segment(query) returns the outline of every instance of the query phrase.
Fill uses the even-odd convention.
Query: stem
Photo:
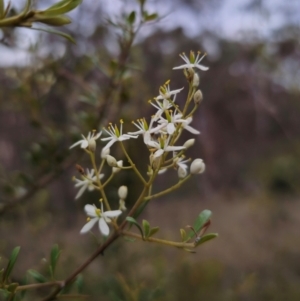
[[[176,189],[177,189],[185,182],[191,177],[191,174],[190,174],[183,179],[178,182],[178,183],[171,187],[165,190],[152,195],[150,195],[144,198],[144,202],[145,201],[162,196],[171,192]]]
[[[122,142],[120,142],[120,143],[122,150],[131,166],[135,172],[136,174],[140,179],[143,183],[145,185],[147,185],[147,183],[145,179],[143,177],[139,171],[136,167],[134,163],[131,159],[124,146]]]
[[[52,281],[54,282],[38,283],[26,285],[18,286],[16,290],[18,291],[22,291],[26,290],[39,288],[44,287],[57,285],[59,287],[63,285],[63,281]]]
[[[179,242],[172,241],[150,237],[146,238],[141,236],[141,235],[128,231],[123,230],[122,233],[123,235],[133,237],[142,240],[146,241],[151,242],[162,244],[179,248],[194,248],[195,246],[194,241],[193,243]]]
[[[76,279],[77,275],[81,273],[91,262],[101,254],[103,254],[107,247],[111,244],[120,236],[120,232],[114,232],[113,235],[108,238],[91,256],[79,267],[64,281],[61,282],[61,286],[54,289],[54,291],[40,301],[50,301],[56,298],[56,296],[61,290],[61,289],[65,287],[71,283]]]
[[[92,165],[95,171],[96,175],[96,181],[99,187],[100,192],[104,202],[106,209],[110,211],[111,209],[110,205],[109,204],[108,199],[107,199],[105,191],[100,179],[99,174],[96,163],[95,159],[95,155],[94,152],[89,152],[90,157],[91,159]]]

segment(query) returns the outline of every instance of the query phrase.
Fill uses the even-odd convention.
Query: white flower
[[[122,134],[123,126],[123,122],[121,119],[120,124],[120,131],[117,126],[113,127],[111,123],[109,126],[107,131],[105,128],[105,130],[110,137],[103,138],[100,140],[105,141],[109,141],[105,147],[102,149],[105,150],[111,147],[114,143],[118,141],[122,141],[127,140],[131,138],[137,138],[138,136],[131,135],[127,134]]]
[[[173,114],[169,114],[169,113],[167,110],[166,113],[167,119],[166,119],[162,117],[158,120],[158,123],[162,124],[166,130],[169,135],[171,135],[175,132],[176,128],[175,124],[183,124],[188,123],[188,121],[184,119],[181,119],[182,115],[181,113],[177,114],[176,115],[176,110]]]
[[[70,149],[78,145],[80,145],[81,148],[85,148],[90,147],[88,148],[92,151],[95,151],[96,147],[96,142],[95,140],[99,138],[101,136],[102,132],[95,134],[95,131],[91,131],[93,132],[89,132],[87,137],[86,137],[83,135],[82,134],[83,139],[77,142],[70,146]]]
[[[179,92],[184,89],[182,88],[176,90],[172,90],[171,92],[169,82],[168,80],[164,85],[160,87],[159,92],[160,95],[154,98],[157,100],[161,100],[162,99],[166,100],[171,98],[172,95],[175,95],[179,93]]]
[[[94,169],[91,169],[90,172],[87,168],[85,175],[82,175],[82,179],[84,180],[80,180],[76,178],[74,179],[76,183],[75,186],[76,188],[81,187],[78,192],[75,198],[76,199],[78,199],[84,192],[87,188],[90,191],[94,190],[94,188],[93,181],[94,183],[97,179],[97,175],[96,177]],[[99,177],[100,179],[103,178],[104,174],[100,174]]]
[[[148,124],[145,118],[139,119],[138,118],[137,122],[132,122],[139,130],[135,132],[130,132],[127,134],[134,135],[138,135],[143,134],[143,135],[147,132],[151,133],[150,134],[156,133],[165,125],[159,125],[154,128],[152,128],[153,124],[154,120],[155,122],[155,117],[152,117],[151,120],[149,127]]]
[[[183,146],[169,146],[169,141],[171,137],[170,135],[166,140],[165,136],[163,136],[159,137],[158,142],[156,141],[151,140],[151,135],[146,135],[147,133],[144,136],[144,140],[145,144],[155,149],[156,149],[153,156],[153,160],[163,155],[164,152],[175,151],[185,149],[185,147]]]
[[[107,223],[111,222],[111,218],[118,217],[122,212],[121,210],[117,210],[109,211],[104,212],[102,201],[101,204],[101,209],[98,208],[94,205],[88,205],[90,204],[85,205],[84,209],[89,218],[89,220],[80,231],[80,235],[86,233],[91,230],[92,227],[98,222],[100,231],[103,235],[108,236],[109,234],[109,228],[107,224]]]
[[[196,57],[196,59],[193,51],[191,51],[190,54],[190,58],[187,57],[185,53],[180,54],[180,57],[184,60],[185,64],[172,68],[175,69],[184,69],[193,68],[197,68],[203,71],[207,71],[209,68],[200,64],[201,60],[205,57],[206,54],[204,54],[201,58],[200,56],[200,52],[198,52]]]

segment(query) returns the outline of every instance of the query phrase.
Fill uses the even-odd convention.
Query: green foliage
[[[54,277],[55,269],[59,258],[61,253],[61,249],[60,251],[57,244],[55,244],[52,248],[50,256],[50,266],[49,264],[50,274],[53,279]]]
[[[8,262],[7,266],[4,271],[2,277],[2,283],[4,283],[5,284],[8,280],[17,260],[19,254],[20,248],[21,247],[15,247],[13,250]]]

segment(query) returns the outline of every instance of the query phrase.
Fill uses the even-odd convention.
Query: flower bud
[[[185,178],[187,174],[187,170],[185,168],[179,167],[178,170],[178,177],[181,179]]]
[[[110,148],[105,148],[107,149],[103,148],[101,152],[101,157],[102,159],[106,159],[107,155],[111,154],[110,153]]]
[[[88,142],[88,148],[91,152],[95,152],[96,148],[96,143],[95,139],[91,138],[93,139],[89,139]]]
[[[203,99],[203,95],[200,89],[198,89],[195,93],[193,99],[194,99],[194,103],[197,105],[201,103]]]
[[[109,155],[107,155],[106,158],[106,160],[109,166],[114,167],[118,167],[118,164],[116,160],[113,156]]]
[[[192,84],[193,88],[197,88],[199,86],[200,80],[199,75],[196,73],[195,72],[193,76],[193,80]]]
[[[205,165],[202,159],[195,159],[191,164],[190,169],[190,173],[193,174],[200,174],[204,172],[205,170]]]
[[[187,149],[194,145],[195,141],[194,137],[193,139],[190,139],[185,142],[183,146]]]
[[[119,160],[118,162],[117,160],[117,167],[113,167],[112,171],[114,174],[119,172],[121,169],[122,166],[123,168],[123,160]]]
[[[128,192],[128,188],[127,187],[123,185],[124,186],[120,186],[118,190],[118,195],[120,199],[125,200],[127,196]]]
[[[150,164],[153,170],[155,170],[159,167],[160,161],[160,157],[155,157],[153,153],[151,153],[150,158]]]

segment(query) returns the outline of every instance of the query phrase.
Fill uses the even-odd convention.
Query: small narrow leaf
[[[148,221],[147,220],[143,220],[142,223],[144,231],[144,233],[146,238],[149,237],[150,231],[150,225]]]
[[[136,18],[136,14],[135,11],[132,11],[127,18],[128,23],[132,25],[133,24],[134,24]]]
[[[28,269],[28,274],[34,278],[37,282],[42,283],[47,282],[46,276],[45,278],[42,274],[41,274],[35,270],[31,269],[29,271]]]
[[[199,215],[196,220],[194,224],[194,228],[195,232],[198,232],[210,218],[212,214],[213,213],[209,210],[203,210]],[[192,231],[190,231],[187,238],[189,239],[193,237],[196,234]]]
[[[25,16],[29,11],[31,4],[31,0],[27,0],[24,8],[21,14],[21,16]]]
[[[57,244],[55,244],[52,248],[50,255],[50,268],[52,276],[53,277],[54,275],[57,262],[61,253],[61,251],[59,249]]]
[[[3,274],[3,282],[5,282],[8,278],[10,275],[16,262],[20,249],[20,247],[15,247],[13,250],[8,263],[6,268]]]
[[[182,241],[186,241],[187,239],[187,235],[185,230],[184,229],[180,229],[180,232]]]
[[[144,238],[144,234],[142,229],[141,227],[136,220],[132,217],[128,217],[130,216],[126,217],[126,220],[130,223],[136,226],[140,232],[143,238]]]
[[[153,229],[152,227],[148,236],[149,237],[153,236],[154,235],[158,232],[160,228],[158,227],[153,227]]]
[[[195,246],[199,246],[199,245],[204,243],[217,237],[218,237],[218,234],[216,233],[209,233],[209,234],[202,236],[199,241],[195,244]]]
[[[134,214],[133,217],[136,218],[140,215],[148,204],[150,200],[146,200],[148,201],[143,202],[138,208]]]
[[[4,0],[0,0],[0,19],[3,19],[4,17]]]
[[[154,13],[149,15],[147,14],[148,15],[144,15],[145,22],[146,21],[152,21],[158,18],[158,14]]]
[[[60,31],[55,30],[51,29],[40,28],[36,28],[33,27],[30,29],[34,29],[39,31],[43,31],[49,33],[55,34],[61,36],[65,38],[71,42],[75,44],[76,44],[76,40],[75,42],[74,38],[67,34]]]
[[[78,293],[81,294],[83,290],[83,276],[80,274],[79,274],[76,279],[75,282],[75,283],[77,290]]]
[[[55,16],[64,14],[76,8],[82,1],[83,0],[71,0],[67,1],[63,1],[62,5],[56,6],[55,5],[50,7],[44,11],[38,12],[45,15],[46,16]]]

